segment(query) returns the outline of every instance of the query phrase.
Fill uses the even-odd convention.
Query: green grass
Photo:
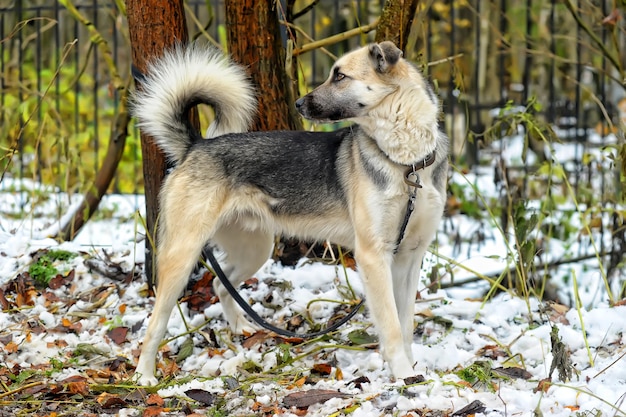
[[[28,271],[30,275],[39,286],[47,287],[51,279],[60,273],[57,267],[57,263],[67,261],[74,258],[78,255],[75,253],[63,250],[50,250],[40,252],[37,254],[35,262],[31,264]]]

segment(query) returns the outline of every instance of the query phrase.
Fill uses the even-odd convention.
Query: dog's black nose
[[[298,109],[303,105],[304,101],[302,97],[298,99],[295,103],[296,108]]]

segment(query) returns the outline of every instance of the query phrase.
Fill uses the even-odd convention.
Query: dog
[[[161,188],[157,246],[157,282],[156,299],[136,370],[137,380],[141,385],[156,385],[155,359],[171,313],[206,244],[216,245],[226,256],[226,274],[235,286],[254,275],[272,254],[275,234],[315,241],[330,241],[352,250],[365,288],[366,304],[378,334],[383,355],[394,378],[414,376],[412,348],[414,325],[414,306],[423,256],[433,239],[444,211],[446,198],[448,138],[439,128],[440,102],[421,72],[404,58],[401,50],[389,41],[367,45],[337,59],[327,80],[294,104],[302,116],[314,122],[352,121],[353,125],[331,132],[282,131],[247,132],[256,115],[255,91],[243,69],[216,50],[195,44],[175,47],[149,66],[141,87],[131,97],[131,107],[141,129],[153,138],[174,166]],[[234,333],[253,333],[257,330],[221,284],[215,285],[226,319]],[[204,137],[189,123],[188,112],[199,103],[211,104],[215,110],[215,118]],[[407,216],[408,205],[414,207],[414,215]]]

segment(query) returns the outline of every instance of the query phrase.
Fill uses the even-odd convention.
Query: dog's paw
[[[151,386],[155,386],[159,383],[158,382],[157,378],[153,375],[149,375],[137,373],[135,373],[134,378],[133,378],[136,383],[141,386],[145,386],[147,387]]]
[[[245,319],[241,319],[233,326],[231,326],[231,331],[235,334],[247,336],[252,335],[263,329],[257,325],[252,323]]]

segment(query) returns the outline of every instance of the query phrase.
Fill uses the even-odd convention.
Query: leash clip
[[[408,169],[405,174],[404,182],[415,189],[420,188],[422,188],[417,170],[414,164],[413,166],[412,164],[411,168]],[[415,179],[411,179],[412,175]]]

